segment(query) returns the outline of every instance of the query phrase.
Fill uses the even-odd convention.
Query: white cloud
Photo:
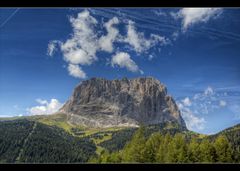
[[[94,28],[97,23],[96,19],[90,15],[89,11],[85,10],[84,11],[78,14],[77,18],[70,17],[70,21],[72,25],[74,33],[73,36],[64,43],[61,44],[61,49],[63,53],[64,59],[67,62],[74,64],[89,65],[93,63],[93,62],[97,60],[96,54],[97,48],[98,50],[97,40],[97,36],[95,32]]]
[[[69,64],[68,67],[69,74],[74,77],[79,78],[83,78],[83,79],[87,77],[85,72],[81,69],[82,68],[77,65],[73,64]]]
[[[183,31],[185,31],[191,26],[197,23],[202,23],[206,22],[211,18],[213,18],[217,16],[221,13],[222,10],[219,8],[182,8],[175,16],[175,18],[182,18],[182,25]]]
[[[86,74],[81,68],[81,66],[86,65],[90,66],[91,65],[98,60],[97,52],[102,51],[107,52],[112,55],[112,54],[116,53],[114,45],[114,42],[116,42],[130,45],[137,54],[145,52],[151,48],[157,45],[164,45],[169,43],[169,40],[164,37],[155,34],[151,34],[147,39],[143,32],[137,32],[133,22],[129,21],[127,25],[127,34],[121,35],[117,26],[117,25],[125,23],[120,21],[117,17],[113,17],[113,18],[106,22],[99,22],[92,16],[88,10],[83,10],[82,12],[78,13],[77,17],[70,17],[69,19],[73,29],[73,33],[72,33],[70,38],[65,41],[61,41],[55,40],[49,42],[47,54],[52,57],[57,48],[59,48],[63,55],[63,59],[67,62],[69,75],[78,78],[85,78]],[[114,58],[114,62],[121,67],[126,67],[130,71],[135,72],[139,71],[143,75],[143,71],[139,70],[139,69],[135,62],[129,57],[129,58],[124,55],[127,60],[126,62],[120,61]],[[97,30],[97,28],[102,28],[106,29],[106,34],[101,36],[102,30]],[[151,57],[148,59],[152,59]]]
[[[135,62],[131,59],[129,54],[124,52],[118,52],[117,54],[112,57],[111,64],[113,68],[116,64],[117,65],[122,68],[128,68],[126,69],[132,72],[142,72],[139,69],[139,68]]]
[[[184,106],[191,106],[191,101],[188,96],[187,98],[186,96],[186,98],[182,100]]]
[[[200,130],[204,129],[204,126],[206,122],[204,118],[205,117],[199,117],[199,115],[209,114],[210,113],[215,111],[216,110],[220,109],[220,107],[222,107],[226,106],[226,101],[219,99],[218,95],[220,95],[210,86],[209,86],[201,92],[194,95],[193,96],[192,98],[188,97],[183,98],[183,99],[178,102],[178,106],[189,129],[196,129]]]
[[[160,45],[167,44],[167,40],[163,37],[158,35],[152,34],[151,34],[149,39],[145,38],[145,37],[144,33],[140,32],[137,32],[133,21],[129,21],[127,27],[127,35],[124,39],[123,41],[131,45],[137,53],[141,53],[149,49],[154,46],[158,43],[162,44]]]
[[[28,111],[30,115],[47,115],[52,114],[56,112],[61,108],[63,104],[62,104],[56,99],[51,99],[50,102],[49,102],[45,100],[37,99],[36,101],[40,104],[39,106],[35,106],[27,109],[27,111]],[[46,102],[48,103],[45,103]]]
[[[55,40],[51,41],[50,41],[48,45],[47,54],[49,56],[53,56],[54,53],[57,48],[57,45],[59,42]]]
[[[192,102],[192,107],[196,108],[199,113],[206,114],[213,112],[217,109],[220,109],[220,107],[224,107],[226,105],[226,101],[225,101],[222,99],[220,99],[221,97],[219,93],[215,91],[212,87],[208,86],[203,92],[195,94],[193,97]]]
[[[209,86],[205,89],[204,94],[204,95],[208,96],[213,94],[214,92],[212,87]]]
[[[178,106],[181,112],[181,114],[186,124],[188,129],[193,130],[195,129],[199,130],[203,130],[205,128],[205,124],[206,122],[204,118],[203,117],[199,117],[194,114],[189,108],[184,106],[182,103],[178,103]]]
[[[119,24],[119,21],[117,17],[115,17],[113,18],[106,23],[104,25],[105,29],[106,27],[107,32],[108,32],[106,36],[104,36],[100,37],[99,41],[99,45],[101,49],[101,50],[109,52],[112,52],[114,48],[113,49],[113,44],[117,37],[119,33],[119,30],[118,29],[113,27],[113,25]]]
[[[219,106],[221,107],[225,107],[227,103],[225,102],[227,101],[221,100],[219,102]]]

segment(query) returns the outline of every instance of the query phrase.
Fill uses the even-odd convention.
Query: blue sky
[[[47,9],[27,8],[23,9],[9,8],[1,8],[0,13],[0,116],[4,117],[9,116],[30,115],[34,114],[51,113],[55,111],[68,99],[76,85],[82,80],[94,77],[103,77],[109,79],[127,77],[154,76],[167,86],[169,94],[176,100],[189,129],[203,133],[211,134],[233,125],[240,123],[240,15],[240,9],[211,9],[147,8],[143,9],[106,8],[91,8],[85,9],[71,8]]]

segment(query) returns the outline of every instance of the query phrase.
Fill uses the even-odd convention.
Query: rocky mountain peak
[[[167,88],[158,80],[152,77],[144,77],[129,79],[125,77],[121,79],[109,80],[102,78],[91,78],[91,79],[82,81],[74,90],[73,94],[69,100],[65,104],[59,112],[66,113],[69,117],[69,121],[73,124],[81,124],[89,127],[102,127],[125,126],[137,126],[140,124],[156,124],[166,122],[178,122],[181,126],[186,127],[179,110],[173,98],[167,94]]]

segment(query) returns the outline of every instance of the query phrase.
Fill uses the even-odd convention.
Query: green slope
[[[211,139],[215,139],[220,136],[222,135],[227,137],[228,140],[231,144],[233,148],[234,154],[234,159],[238,162],[240,162],[240,124],[238,124],[234,126],[226,129],[214,135],[209,136],[208,138]]]
[[[39,122],[31,121],[24,119],[19,119],[19,120],[0,122],[0,162],[3,163],[61,163],[78,163],[87,162],[90,157],[95,155],[96,148],[93,142],[88,138],[81,138],[73,136],[62,129],[54,126],[45,125]]]
[[[139,128],[118,128],[94,129],[73,125],[67,122],[67,116],[63,114],[57,114],[55,115],[41,116],[19,117],[11,119],[4,119],[0,121],[0,162],[4,163],[78,163],[87,162],[91,159],[96,158],[96,156],[101,156],[107,152],[117,156],[118,152],[125,148],[128,143],[132,141],[132,137]],[[177,124],[170,122],[160,124],[147,126],[145,130],[144,136],[147,140],[154,133],[160,133],[165,136],[167,133],[172,137],[177,134],[182,134],[186,139],[186,143],[190,143],[194,139],[199,142],[200,142],[206,139],[214,142],[218,137],[222,135],[226,136],[231,143],[234,149],[234,161],[239,160],[240,148],[240,124],[222,131],[217,134],[209,136],[197,133],[184,129]]]

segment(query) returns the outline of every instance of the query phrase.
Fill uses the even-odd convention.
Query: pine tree
[[[186,163],[188,159],[187,158],[187,150],[186,141],[184,135],[180,134],[176,134],[175,138],[174,139],[176,145],[177,161],[179,163]]]
[[[232,154],[233,154],[230,144],[225,136],[221,135],[219,136],[218,136],[214,143],[214,145],[216,152],[216,156],[217,162],[222,162],[220,163],[228,162],[232,162]]]
[[[159,147],[163,140],[162,135],[159,133],[153,133],[147,141],[146,144],[144,154],[146,160],[145,162],[151,163],[156,162],[156,155]]]
[[[172,140],[172,138],[170,134],[168,133],[161,138],[163,139],[162,144],[161,142],[157,151],[156,157],[155,161],[156,159],[156,162],[160,163],[164,163],[167,162],[168,154],[167,156],[168,152],[168,147],[170,143]]]
[[[146,159],[144,155],[146,139],[144,135],[145,131],[146,128],[143,126],[141,126],[136,132],[133,137],[131,141],[127,144],[123,150],[123,162],[132,163],[138,162],[140,163],[144,163]]]
[[[188,158],[188,162],[192,163],[196,163],[200,161],[200,154],[199,156],[200,152],[200,147],[198,146],[200,146],[198,142],[197,143],[197,139],[193,137],[190,142],[188,148],[188,156],[187,154]]]
[[[116,152],[111,153],[109,161],[112,163],[121,163],[122,159],[121,157],[122,155],[121,150],[119,153],[118,151]]]
[[[200,150],[200,154],[199,158],[200,160],[198,161],[205,163],[212,163],[214,162],[216,157],[215,158],[216,154],[215,156],[215,150],[213,146],[209,141],[210,140],[204,139],[200,144],[199,148]]]
[[[167,149],[168,149],[166,155],[166,162],[169,163],[186,163],[187,161],[187,149],[185,139],[183,135],[181,134],[176,134],[172,140],[170,142]]]

